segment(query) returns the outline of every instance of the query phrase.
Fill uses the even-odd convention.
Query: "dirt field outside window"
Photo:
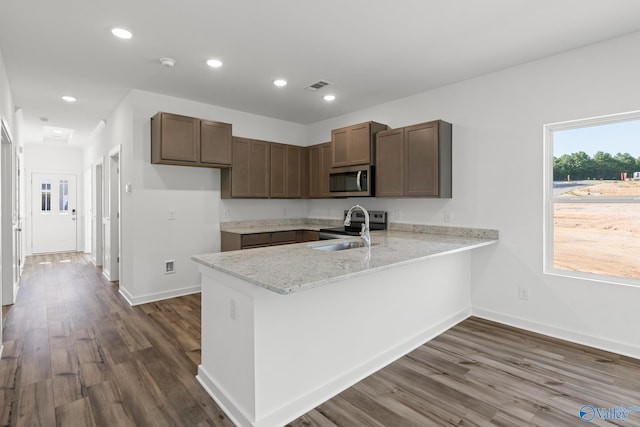
[[[563,203],[555,202],[554,207],[554,261],[554,269],[579,271],[603,275],[640,279],[640,203]],[[640,181],[604,181],[591,184],[587,181],[572,183],[554,183],[555,196],[560,198],[569,197],[583,197],[587,199],[601,197],[640,197]]]

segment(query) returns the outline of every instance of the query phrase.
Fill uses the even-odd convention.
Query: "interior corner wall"
[[[356,199],[368,208],[389,210],[392,222],[444,224],[444,211],[448,212],[452,224],[500,229],[500,244],[474,254],[472,270],[472,303],[476,315],[547,334],[640,358],[639,310],[640,288],[543,275],[543,124],[631,111],[640,109],[640,86],[637,81],[640,70],[640,56],[635,54],[640,43],[640,32],[514,67],[309,126],[309,144],[324,142],[330,129],[371,119],[397,127],[438,119],[453,123],[453,198],[448,200],[420,199]],[[343,200],[309,200],[309,216],[340,217],[341,209],[354,203],[355,199]],[[529,288],[529,301],[523,301],[518,298],[518,286]]]
[[[122,139],[121,160],[122,233],[120,290],[130,303],[135,304],[196,292],[200,290],[200,277],[196,264],[190,260],[191,255],[218,251],[220,246],[220,171],[216,169],[150,164],[150,117],[161,111],[224,122],[232,123],[234,135],[304,146],[307,129],[302,125],[168,96],[133,89],[126,99],[128,106],[127,117],[113,117],[107,120],[104,133],[126,119],[130,121],[130,135]],[[229,212],[237,212],[234,202],[250,211],[258,211],[270,201],[258,200],[254,201],[230,201]],[[175,273],[165,274],[165,261],[174,261]],[[299,210],[303,217],[306,213],[306,202],[301,200]],[[129,184],[131,189],[130,194],[123,191]],[[176,219],[169,219],[169,211],[174,213]]]

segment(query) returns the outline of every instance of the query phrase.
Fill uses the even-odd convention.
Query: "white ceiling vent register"
[[[323,80],[320,80],[306,87],[305,89],[311,91],[317,91],[326,86],[330,85],[331,83],[327,81]]]

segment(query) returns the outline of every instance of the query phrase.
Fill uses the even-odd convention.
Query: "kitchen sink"
[[[361,248],[366,246],[365,242],[361,241],[347,241],[345,242],[336,242],[322,245],[310,246],[309,247],[316,250],[329,251],[338,251],[356,248]]]

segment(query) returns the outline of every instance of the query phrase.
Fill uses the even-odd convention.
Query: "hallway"
[[[0,367],[0,425],[62,426],[165,425],[232,425],[195,379],[200,353],[200,303],[198,294],[132,308],[117,292],[117,286],[106,281],[84,255],[75,253],[36,256],[27,258],[17,302],[8,312],[4,332],[4,351]]]

